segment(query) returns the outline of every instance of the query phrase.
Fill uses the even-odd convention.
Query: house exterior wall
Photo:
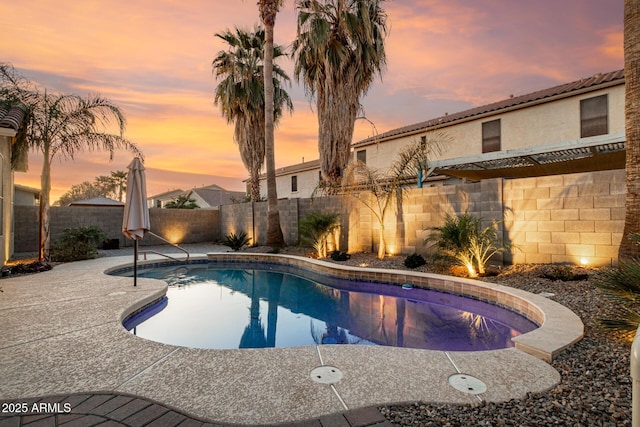
[[[441,132],[447,142],[442,154],[432,156],[431,160],[443,160],[482,154],[482,123],[497,119],[501,119],[501,151],[556,144],[580,139],[580,100],[608,94],[608,114],[609,134],[624,134],[624,83],[616,85],[601,89],[595,88],[556,99],[543,100],[537,105],[501,110],[472,118],[467,121],[457,121],[433,131],[436,136]],[[366,163],[371,167],[382,170],[388,169],[397,158],[402,147],[420,140],[421,136],[428,135],[425,130],[408,135],[401,135],[365,145],[354,145],[354,152],[366,149]],[[318,182],[318,168],[301,172],[281,173],[276,176],[278,198],[310,197]],[[298,175],[298,192],[291,192],[291,175]],[[261,181],[262,192],[266,195],[266,182]]]
[[[456,123],[433,132],[442,132],[449,142],[441,155],[434,155],[431,160],[441,160],[482,154],[482,123],[497,119],[501,119],[501,151],[560,143],[580,139],[580,100],[608,94],[609,120],[609,134],[624,133],[624,83],[616,86],[577,95],[513,111],[493,114],[462,123]],[[367,162],[369,166],[383,170],[389,168],[404,146],[420,140],[420,136],[427,135],[426,131],[415,135],[404,136],[374,144],[356,147],[357,151],[366,149]]]

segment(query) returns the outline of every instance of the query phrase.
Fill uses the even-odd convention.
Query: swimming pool
[[[140,277],[151,277],[166,280],[169,284],[167,297],[126,320],[125,327],[137,336],[164,343],[195,348],[224,349],[301,346],[323,344],[383,345],[438,350],[476,351],[513,347],[512,338],[536,329],[537,325],[522,316],[492,304],[447,293],[407,286],[400,286],[326,277],[297,268],[253,263],[200,263],[162,266],[139,270]]]

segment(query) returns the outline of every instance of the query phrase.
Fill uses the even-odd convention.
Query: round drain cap
[[[485,383],[478,379],[469,375],[463,374],[454,374],[449,377],[448,381],[450,385],[459,391],[470,394],[480,394],[486,392],[487,389]]]
[[[313,369],[310,373],[310,378],[314,381],[320,383],[327,384],[331,384],[339,382],[343,376],[342,372],[338,368],[331,366],[321,366]]]

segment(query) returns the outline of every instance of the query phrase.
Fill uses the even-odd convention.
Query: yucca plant
[[[629,339],[633,338],[637,329],[640,324],[640,311],[638,305],[640,301],[640,259],[635,259],[628,262],[620,263],[617,268],[603,271],[596,276],[595,281],[596,286],[604,290],[607,294],[617,305],[617,317],[601,319],[603,326],[609,329],[616,330]],[[637,242],[640,241],[640,235],[635,234],[630,237]]]
[[[437,257],[453,260],[467,269],[469,276],[473,278],[486,273],[486,264],[493,255],[504,252],[509,249],[510,245],[504,243],[498,236],[497,222],[493,221],[488,227],[481,228],[481,218],[466,213],[457,215],[446,214],[443,226],[429,228],[435,232],[425,239],[425,244],[431,243],[437,250]]]
[[[316,251],[318,258],[327,258],[327,252],[329,239],[340,226],[340,216],[336,213],[325,213],[317,211],[307,215],[300,221],[299,228],[300,234],[303,239],[312,245]]]

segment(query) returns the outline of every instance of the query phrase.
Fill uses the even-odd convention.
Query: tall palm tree
[[[622,240],[619,251],[619,260],[626,261],[640,257],[640,249],[637,243],[630,238],[631,235],[640,233],[640,0],[625,0],[624,15],[625,97],[626,166],[626,206],[625,223]]]
[[[284,1],[280,0],[258,0],[260,17],[265,28],[264,61],[265,122],[265,148],[267,172],[267,185],[268,215],[266,244],[275,247],[281,247],[285,245],[283,234],[281,228],[277,197],[275,170],[274,116],[273,58],[274,54],[274,27],[277,14]]]
[[[77,153],[86,149],[109,151],[111,160],[116,149],[127,149],[138,155],[142,155],[136,145],[123,137],[126,121],[122,111],[109,100],[98,96],[81,97],[77,95],[59,94],[52,94],[31,84],[27,84],[25,79],[15,79],[16,74],[12,66],[4,64],[0,66],[0,93],[26,105],[27,110],[25,131],[19,143],[42,152],[43,162],[41,178],[39,260],[48,260],[50,245],[50,217],[51,164],[54,158],[73,159]],[[111,128],[116,128],[118,133],[111,133]]]
[[[360,98],[366,94],[376,75],[381,73],[386,63],[384,42],[387,31],[386,15],[381,6],[384,0],[296,0],[298,12],[297,37],[292,46],[295,62],[295,77],[302,81],[307,91],[316,98],[319,128],[319,152],[323,179],[329,188],[337,188],[343,170],[348,163],[355,122],[360,106]]]
[[[215,35],[226,42],[229,46],[227,50],[219,52],[212,64],[213,72],[217,78],[222,79],[216,88],[214,104],[220,105],[222,112],[228,123],[235,122],[234,139],[238,145],[242,160],[250,175],[252,201],[260,201],[260,172],[264,164],[265,152],[265,132],[264,69],[263,65],[265,30],[257,26],[252,33],[236,28],[235,33],[229,30]],[[276,125],[283,112],[283,107],[287,107],[290,113],[293,109],[293,104],[288,94],[281,86],[280,82],[290,82],[287,73],[274,63],[274,95],[275,101],[274,112]],[[279,46],[274,46],[274,59],[284,55],[283,49]]]

